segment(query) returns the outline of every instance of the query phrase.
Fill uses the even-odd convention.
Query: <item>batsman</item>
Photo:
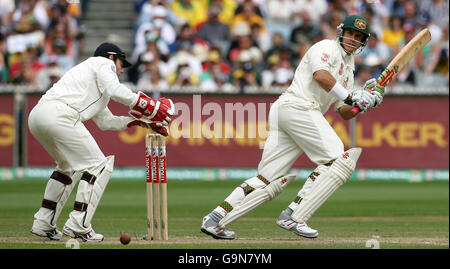
[[[318,231],[308,226],[307,222],[318,208],[342,185],[351,177],[361,153],[362,148],[354,148],[344,151],[344,145],[324,116],[333,103],[334,109],[345,121],[357,116],[358,112],[351,111],[357,106],[362,114],[372,108],[379,106],[383,100],[384,88],[378,84],[375,78],[368,80],[361,89],[353,90],[354,78],[354,55],[361,52],[364,48],[370,35],[369,24],[364,17],[357,15],[350,15],[338,26],[336,40],[323,40],[313,45],[304,56],[298,66],[291,84],[271,107],[269,114],[269,132],[258,168],[258,175],[248,179],[232,191],[230,195],[202,220],[201,231],[217,239],[236,239],[236,233],[228,228],[230,224],[259,206],[275,198],[296,176],[287,174],[296,160],[304,153],[317,166],[305,182],[294,201],[282,212],[276,222],[280,227],[303,237],[314,238],[318,236]]]
[[[141,126],[167,136],[167,127],[174,115],[174,104],[170,99],[162,98],[155,100],[141,92],[135,93],[119,82],[119,77],[123,72],[123,68],[130,66],[123,51],[113,43],[102,43],[95,51],[93,56],[75,66],[63,75],[63,77],[46,92],[29,114],[28,123],[31,133],[54,159],[56,163],[56,167],[47,184],[40,209],[35,213],[31,232],[36,235],[48,238],[52,240],[60,240],[64,234],[74,238],[80,238],[84,241],[102,241],[104,236],[94,231],[91,223],[98,205],[112,174],[114,165],[114,155],[105,157],[93,137],[82,122],[92,119],[101,130],[122,130],[135,126]],[[79,181],[73,209],[65,223],[62,233],[57,227],[57,221],[68,198]],[[117,116],[112,114],[107,105],[111,99],[130,108],[129,116]]]

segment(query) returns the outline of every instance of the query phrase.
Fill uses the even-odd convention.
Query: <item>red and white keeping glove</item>
[[[129,113],[132,117],[136,119],[147,123],[151,123],[156,122],[166,126],[170,123],[175,112],[175,108],[173,103],[171,99],[164,98],[160,98],[157,100],[152,99],[140,91],[139,94],[138,99],[136,103],[131,109]]]
[[[142,121],[138,120],[133,120],[127,124],[127,127],[130,128],[134,126],[140,126],[154,131],[155,132],[164,136],[168,136],[168,130],[165,126],[161,126],[161,125],[162,124],[153,122],[154,123],[146,123]]]

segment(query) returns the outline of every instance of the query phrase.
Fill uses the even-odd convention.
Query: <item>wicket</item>
[[[161,240],[161,227],[162,229],[162,240],[168,240],[168,225],[167,202],[167,195],[166,154],[165,137],[157,134],[147,134],[145,139],[146,147],[146,170],[147,176],[146,180],[147,184],[147,219],[148,231],[147,240]]]

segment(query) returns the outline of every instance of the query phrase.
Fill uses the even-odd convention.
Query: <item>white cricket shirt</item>
[[[52,101],[56,100],[64,103],[78,112],[80,116],[80,121],[86,121],[96,116],[106,119],[113,116],[107,107],[110,98],[129,107],[137,102],[138,95],[125,86],[120,83],[116,72],[116,68],[113,61],[104,57],[91,57],[77,65],[64,74],[62,78],[56,83],[44,94],[39,102]]]
[[[318,108],[323,114],[327,112],[331,104],[335,103],[335,110],[344,105],[343,101],[337,99],[332,96],[326,91],[313,79],[313,73],[319,70],[326,70],[345,88],[350,92],[353,91],[354,75],[354,55],[348,55],[339,44],[337,40],[323,40],[313,45],[305,54],[295,72],[293,81],[285,92],[303,100]]]

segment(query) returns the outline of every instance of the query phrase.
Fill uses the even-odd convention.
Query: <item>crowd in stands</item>
[[[419,86],[447,86],[449,81],[449,0],[443,0],[134,0],[136,18],[133,28],[133,50],[130,56],[133,65],[127,70],[127,80],[135,85],[140,90],[158,89],[162,91],[183,86],[194,87],[203,92],[209,92],[254,86],[262,91],[275,87],[287,88],[292,80],[296,67],[310,46],[323,39],[335,39],[338,26],[347,15],[360,14],[369,20],[371,31],[371,36],[365,49],[355,57],[356,84],[362,85],[369,77],[376,77],[393,57],[417,32],[426,27],[431,31],[432,40],[408,65],[392,83]],[[78,56],[83,48],[83,34],[80,29],[82,8],[65,0],[21,0],[19,5],[15,0],[1,0],[0,9],[1,25],[0,48],[0,83],[32,83],[44,88],[42,81],[50,81],[55,74],[59,76],[78,62]]]
[[[0,0],[0,83],[20,84],[31,85],[43,89],[47,89],[61,77],[65,72],[76,64],[83,47],[83,33],[81,25],[81,1],[53,0]]]
[[[347,15],[358,13],[369,19],[372,34],[364,51],[355,57],[356,67],[356,82],[361,85],[369,78],[378,76],[393,57],[411,38],[423,28],[428,27],[432,35],[432,41],[417,55],[392,84],[401,83],[415,86],[428,84],[441,85],[448,85],[449,75],[449,53],[448,42],[449,5],[448,0],[426,0],[422,1],[406,0],[353,0],[158,0],[136,0],[136,11],[139,15],[135,23],[134,48],[132,60],[135,64],[129,71],[130,82],[137,84],[138,89],[151,89],[158,86],[162,90],[168,89],[172,86],[192,86],[204,91],[226,90],[234,87],[256,86],[263,90],[268,88],[289,86],[298,63],[311,45],[323,39],[335,39],[337,27]]]

